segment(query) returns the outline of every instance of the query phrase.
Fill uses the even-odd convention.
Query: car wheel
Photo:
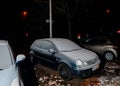
[[[70,69],[66,64],[63,63],[58,66],[58,71],[62,79],[67,80],[71,80],[72,79],[72,75]]]
[[[111,61],[114,59],[114,55],[113,52],[109,51],[108,51],[104,53],[104,56],[106,60]]]

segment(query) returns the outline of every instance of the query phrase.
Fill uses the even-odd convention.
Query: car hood
[[[3,70],[0,70],[0,84],[1,82],[0,86],[11,86],[12,81],[17,77],[16,69],[15,65],[12,66],[8,68]]]
[[[63,54],[73,60],[77,60],[86,61],[93,60],[93,59],[98,57],[97,54],[89,50],[85,49],[79,49],[81,50],[76,50],[68,52],[60,52]]]

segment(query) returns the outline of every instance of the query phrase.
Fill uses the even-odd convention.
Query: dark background
[[[69,38],[73,40],[77,40],[77,34],[81,34],[83,37],[87,34],[98,36],[96,35],[114,35],[118,34],[117,31],[120,27],[120,9],[119,0],[56,0],[52,0],[52,7],[53,29],[52,27],[53,33],[53,37],[60,37]],[[14,45],[19,48],[18,51],[21,47],[25,48],[25,46],[29,48],[30,45],[33,41],[34,40],[38,38],[42,38],[49,37],[49,23],[46,23],[46,20],[49,19],[49,0],[15,0],[11,1],[1,1],[1,24],[0,39],[5,39],[10,40],[13,44]],[[25,12],[26,10],[27,14],[28,15],[23,15],[24,10]]]

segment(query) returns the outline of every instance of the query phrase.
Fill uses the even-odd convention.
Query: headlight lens
[[[87,62],[83,62],[79,60],[76,61],[76,66],[79,67],[87,66]]]
[[[21,86],[19,84],[19,80],[20,79],[16,78],[12,81],[11,86]]]
[[[82,63],[85,65],[83,66],[87,66],[88,65],[87,62]]]
[[[78,60],[76,62],[76,66],[80,67],[83,66],[83,65],[82,61]]]

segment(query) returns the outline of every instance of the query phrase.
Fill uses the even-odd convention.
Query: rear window
[[[42,48],[42,42],[44,41],[39,41],[37,40],[31,45],[39,48]]]

